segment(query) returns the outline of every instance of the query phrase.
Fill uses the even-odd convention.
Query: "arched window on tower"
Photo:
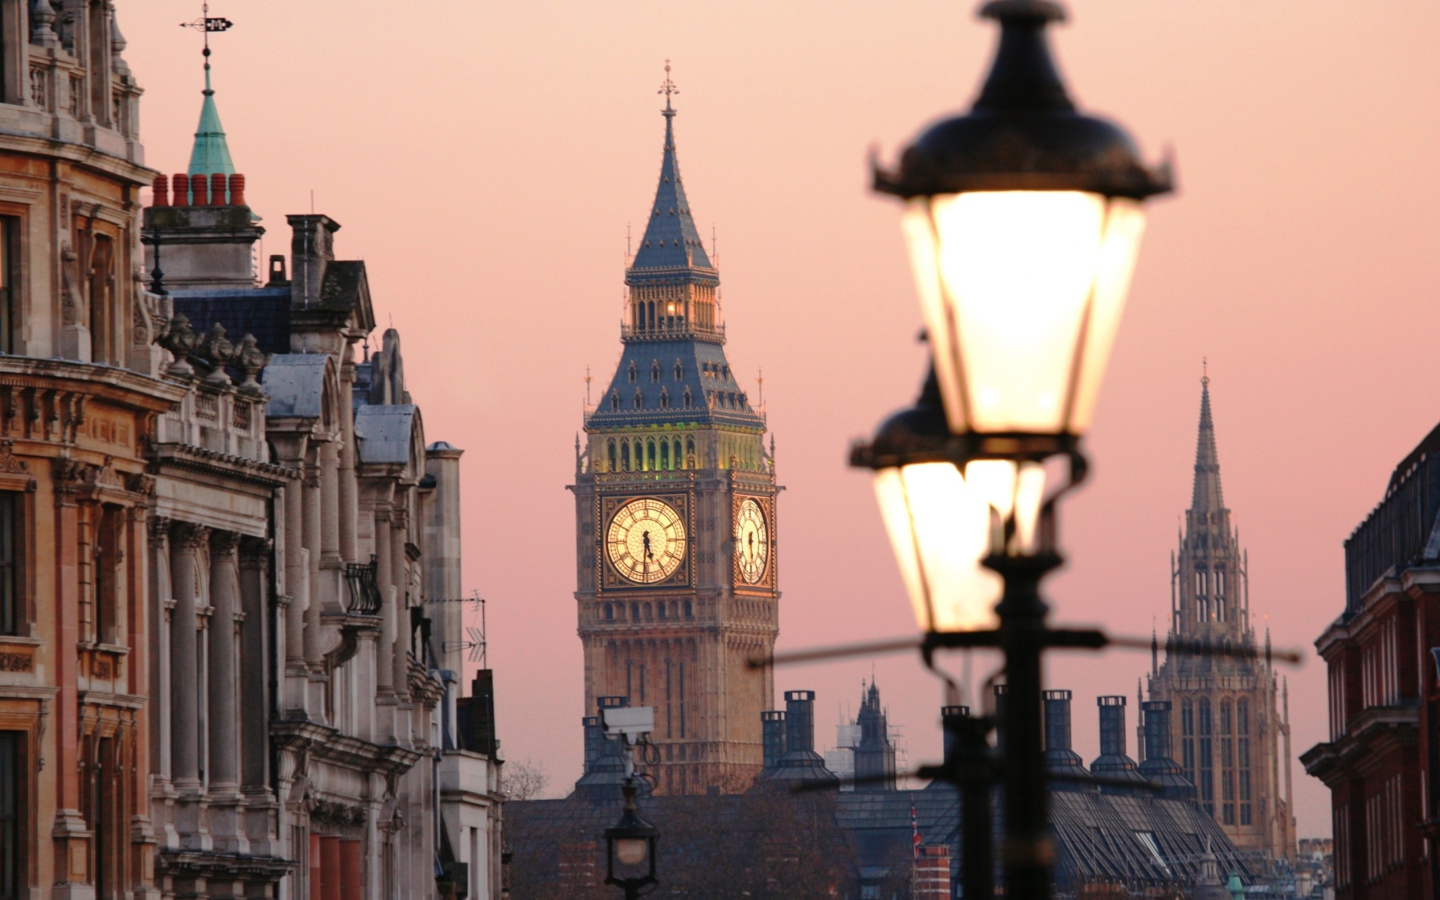
[[[660,444],[660,470],[671,470],[671,458],[669,450],[670,445],[668,440],[662,440]]]
[[[1198,621],[1208,621],[1210,617],[1210,612],[1206,586],[1206,568],[1201,565],[1196,567],[1195,574],[1195,590]]]
[[[674,468],[679,469],[683,468],[683,461],[682,446],[678,436],[673,443],[673,458]]]
[[[617,392],[612,392],[610,403],[612,411],[618,411],[620,407],[620,398]]]
[[[670,399],[667,388],[662,388],[659,397],[659,407],[662,409],[668,409],[670,406]]]
[[[1198,765],[1197,798],[1208,814],[1213,817],[1215,813],[1213,751],[1213,724],[1211,703],[1208,698],[1202,697],[1198,703]]]
[[[1236,700],[1236,760],[1238,779],[1238,794],[1240,825],[1247,826],[1252,824],[1252,790],[1250,760],[1250,709],[1248,697]]]
[[[613,472],[617,471],[617,450],[615,441],[612,439],[608,441],[608,471]]]
[[[684,408],[688,409],[692,407],[693,399],[690,389],[687,387],[684,392],[682,399],[682,404]]]
[[[1225,698],[1220,701],[1219,715],[1221,786],[1221,810],[1223,824],[1234,825],[1236,820],[1235,798],[1236,788],[1234,767],[1233,708],[1230,699]]]
[[[629,441],[623,441],[621,447],[621,459],[623,471],[631,471],[631,449]]]
[[[660,365],[657,360],[652,362],[650,377],[652,382],[659,382],[661,375]]]
[[[684,367],[681,361],[677,359],[674,368],[674,377],[677,382],[683,380],[684,374]]]
[[[686,467],[692,469],[696,467],[696,453],[694,440],[693,436],[687,436],[686,441]]]
[[[652,331],[655,330],[656,324],[656,316],[655,303],[652,301],[647,304],[648,317],[647,328]]]
[[[633,408],[637,410],[643,408],[643,394],[640,389],[637,388],[634,394],[633,401]]]
[[[1223,622],[1227,620],[1228,612],[1225,579],[1225,568],[1222,563],[1215,567],[1213,574],[1213,583],[1215,604],[1217,616],[1217,620]]]
[[[647,449],[646,453],[647,461],[647,470],[657,470],[657,465],[656,446],[654,440],[647,441]]]
[[[1181,765],[1187,779],[1196,784],[1195,761],[1195,714],[1193,702],[1187,699],[1182,701],[1181,710]]]
[[[606,621],[612,621],[614,618],[614,610],[612,604],[608,603],[604,605],[604,617]]]
[[[631,383],[636,383],[638,375],[637,368],[632,360],[628,369],[628,381]]]

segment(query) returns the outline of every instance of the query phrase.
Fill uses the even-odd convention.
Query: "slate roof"
[[[261,384],[269,399],[266,410],[266,416],[283,417],[318,418],[322,415],[322,402],[326,369],[331,357],[324,354],[283,354],[274,356],[262,371]]]
[[[753,407],[730,367],[721,344],[686,338],[669,341],[638,341],[626,343],[612,381],[586,420],[587,431],[670,424],[718,425],[764,429],[764,420]],[[690,408],[684,408],[684,395],[688,388],[693,403]],[[658,364],[660,380],[652,382],[652,371]],[[668,409],[661,406],[662,393],[668,397]],[[716,395],[717,403],[710,405],[710,394]],[[675,378],[677,363],[680,367],[681,378]],[[634,381],[629,380],[632,367],[635,373]],[[618,398],[618,408],[614,408],[614,398]]]
[[[410,404],[388,405],[377,405],[365,404],[355,408],[355,429],[358,440],[358,455],[361,463],[390,464],[407,464],[410,459],[411,439],[418,415],[418,407]]]
[[[196,334],[206,334],[213,323],[218,322],[226,328],[228,338],[237,343],[247,332],[256,337],[258,349],[271,354],[288,354],[290,350],[290,315],[291,289],[287,287],[271,288],[238,288],[199,290],[178,290],[170,292],[176,311],[186,316]]]
[[[703,242],[693,219],[680,172],[674,139],[673,124],[675,112],[667,103],[664,147],[659,181],[649,220],[626,281],[632,283],[630,275],[645,283],[654,283],[646,278],[644,270],[659,269],[663,270],[702,269],[708,272],[692,274],[715,276],[714,267],[703,246]]]

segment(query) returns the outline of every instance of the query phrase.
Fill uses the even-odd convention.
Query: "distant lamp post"
[[[1110,122],[1076,113],[1048,51],[1044,28],[1065,16],[1062,6],[1048,0],[991,0],[979,12],[1002,26],[998,50],[980,96],[970,113],[935,123],[906,148],[895,171],[874,170],[875,189],[906,201],[903,223],[931,349],[932,370],[917,405],[886,420],[872,442],[852,448],[852,464],[873,469],[882,512],[921,629],[927,662],[935,647],[998,646],[1005,655],[1007,698],[1000,724],[1004,734],[1005,834],[1003,852],[1006,896],[1043,900],[1051,896],[1053,875],[1041,723],[1041,651],[1079,635],[1048,630],[1038,583],[1062,562],[1055,548],[1054,500],[1085,477],[1086,463],[1080,451],[1121,314],[1144,225],[1141,201],[1172,189],[1169,166],[1146,168],[1128,134]],[[1069,482],[1046,497],[1044,460],[1060,454],[1070,459]]]
[[[656,883],[655,848],[659,833],[657,828],[640,817],[635,801],[636,790],[633,779],[628,778],[623,787],[625,803],[621,817],[617,824],[605,831],[607,847],[607,884],[619,886],[623,889],[627,900],[639,897],[642,888]]]

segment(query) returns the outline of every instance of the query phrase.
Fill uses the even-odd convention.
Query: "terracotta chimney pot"
[[[227,179],[225,175],[221,173],[213,173],[210,177],[210,205],[219,206],[226,205],[226,185]]]
[[[237,206],[245,206],[246,204],[244,196],[245,178],[244,174],[233,174],[229,178],[230,205]]]
[[[155,177],[152,187],[152,206],[159,207],[164,207],[169,205],[169,180],[167,176],[160,174]]]
[[[191,205],[196,207],[208,205],[207,178],[203,175],[196,175],[190,179],[191,197]]]
[[[189,192],[190,188],[188,175],[184,174],[175,174],[172,179],[173,187],[173,205],[178,207],[191,206],[190,201]]]

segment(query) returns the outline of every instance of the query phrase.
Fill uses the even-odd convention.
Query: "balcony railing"
[[[378,563],[376,556],[372,554],[369,563],[349,563],[345,565],[345,576],[349,588],[350,600],[347,610],[348,615],[363,616],[378,616],[381,610],[382,600],[377,581]]]

